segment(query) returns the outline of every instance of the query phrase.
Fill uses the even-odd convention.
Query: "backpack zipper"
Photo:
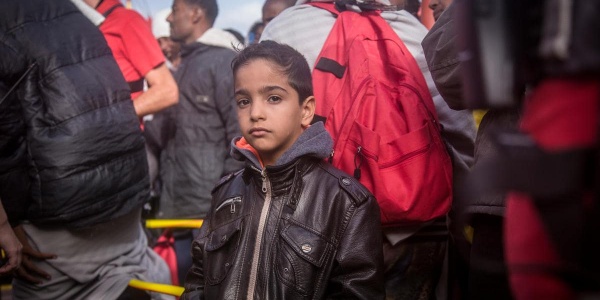
[[[362,101],[354,101],[348,113],[345,114],[344,119],[340,128],[346,128],[351,112],[354,112],[357,108],[354,107],[362,104]],[[352,95],[352,99],[356,99],[358,94],[363,88],[363,86],[367,84],[371,79],[371,77],[367,77],[358,85],[357,92]],[[345,133],[344,139],[342,139],[341,135],[335,140],[333,150],[337,149],[338,144],[341,140],[346,140],[347,140],[348,136],[348,133]],[[331,160],[333,163],[333,155],[334,153],[332,152]],[[361,100],[363,99],[361,96]]]

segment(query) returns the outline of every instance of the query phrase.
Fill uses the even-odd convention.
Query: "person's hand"
[[[15,271],[15,276],[21,279],[34,284],[38,284],[44,282],[42,281],[51,279],[50,275],[34,265],[33,260],[43,260],[56,258],[57,255],[40,252],[32,248],[28,241],[24,230],[22,226],[18,226],[13,230],[23,246],[22,251],[23,256],[22,259],[21,267]]]
[[[0,224],[0,247],[4,250],[6,257],[7,255],[8,261],[4,265],[0,267],[0,275],[4,275],[16,269],[20,266],[22,257],[22,245],[16,237],[14,232],[9,223],[6,220]]]

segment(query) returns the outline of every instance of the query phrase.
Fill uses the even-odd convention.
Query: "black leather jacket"
[[[251,163],[243,170],[224,178],[214,191],[211,212],[193,244],[192,251],[194,263],[186,278],[186,291],[181,299],[251,299],[250,294],[255,299],[384,299],[382,241],[379,208],[376,201],[366,188],[349,176],[324,162],[322,158],[305,155],[290,162],[261,170]]]

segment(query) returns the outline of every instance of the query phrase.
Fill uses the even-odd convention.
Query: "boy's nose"
[[[252,121],[257,121],[265,118],[264,114],[264,110],[261,103],[258,101],[257,101],[253,103],[250,108],[250,117]]]

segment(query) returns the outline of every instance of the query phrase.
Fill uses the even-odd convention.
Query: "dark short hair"
[[[235,37],[243,46],[246,42],[244,36],[238,31],[232,28],[228,28],[223,30],[226,31],[230,33],[235,36]]]
[[[204,10],[207,17],[211,25],[214,25],[214,23],[217,17],[218,13],[218,8],[217,1],[215,0],[183,0],[189,5],[194,5],[199,7]]]
[[[274,63],[281,67],[281,71],[286,75],[289,83],[297,92],[301,103],[307,98],[313,95],[312,78],[310,68],[304,56],[290,46],[267,40],[259,43],[250,45],[238,53],[232,62],[232,68],[234,75],[240,67],[256,59],[264,59]]]

